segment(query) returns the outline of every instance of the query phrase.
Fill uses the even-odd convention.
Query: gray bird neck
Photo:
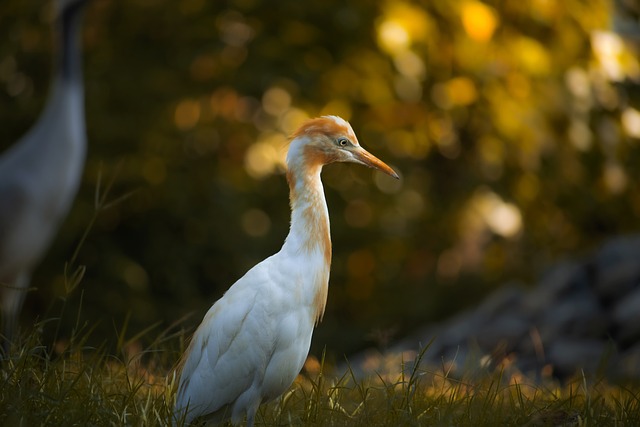
[[[80,47],[81,20],[87,0],[80,0],[68,4],[60,13],[58,20],[60,47],[59,63],[57,67],[57,72],[64,82],[71,83],[82,81],[81,45]]]

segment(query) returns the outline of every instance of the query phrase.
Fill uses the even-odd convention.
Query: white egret
[[[398,179],[398,176],[391,168],[361,147],[349,123],[337,116],[326,116],[305,122],[293,135],[287,157],[287,179],[290,189],[291,221],[289,233],[280,251],[256,265],[234,284],[210,309],[197,329],[182,359],[175,409],[175,416],[189,424],[197,418],[218,422],[230,419],[235,424],[240,423],[246,414],[248,426],[252,426],[259,405],[277,397],[287,390],[299,373],[308,354],[314,326],[323,317],[327,296],[331,257],[331,246],[328,211],[321,179],[322,166],[335,162],[352,162],[375,168]]]
[[[29,283],[31,272],[48,248],[77,193],[85,161],[86,141],[80,45],[80,21],[86,0],[58,0],[55,5],[57,42],[59,53],[51,88],[45,108],[35,125],[16,143],[0,156],[0,289],[5,349],[12,338]]]

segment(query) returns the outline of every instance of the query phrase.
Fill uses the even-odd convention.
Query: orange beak
[[[364,165],[381,171],[399,180],[398,174],[390,167],[382,161],[370,153],[360,146],[357,146],[357,148],[351,151],[353,155],[354,160]]]

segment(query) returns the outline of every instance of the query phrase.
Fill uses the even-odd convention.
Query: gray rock
[[[585,268],[582,264],[575,262],[563,262],[549,271],[540,281],[532,291],[527,296],[523,308],[528,313],[532,315],[537,314],[551,306],[555,301],[573,292],[584,290],[589,287],[588,276]]]
[[[631,294],[620,300],[614,306],[612,312],[613,321],[616,328],[616,339],[620,341],[623,345],[640,340],[640,289],[636,289]]]
[[[556,339],[561,336],[568,336],[576,338],[592,338],[597,339],[604,338],[609,327],[608,317],[600,306],[598,301],[593,293],[587,291],[574,294],[562,299],[551,302],[547,308],[538,313],[539,319],[536,323],[544,344]]]
[[[506,313],[516,311],[521,311],[521,308],[526,295],[524,287],[519,284],[508,284],[495,291],[486,298],[485,298],[476,311],[485,315],[490,319],[503,315]]]
[[[581,340],[568,337],[561,337],[550,344],[547,357],[548,361],[553,367],[555,372],[562,376],[574,374],[582,370],[586,373],[595,373],[601,365],[607,362],[606,358],[608,349],[611,352],[611,346],[600,340],[591,339],[585,340]]]
[[[480,348],[487,352],[492,352],[498,349],[504,352],[511,352],[524,337],[526,337],[531,327],[531,322],[522,315],[511,313],[494,319],[476,330],[475,338]]]
[[[474,336],[478,329],[487,323],[488,320],[486,314],[479,312],[466,312],[461,315],[454,317],[452,320],[445,323],[439,328],[440,332],[437,336],[445,346],[456,346],[468,342],[470,338]]]
[[[586,375],[598,373],[612,373],[620,378],[640,378],[640,235],[615,239],[605,245],[593,256],[582,261],[562,262],[545,274],[530,291],[519,285],[509,284],[497,290],[485,299],[475,308],[456,315],[449,320],[429,326],[398,342],[387,353],[371,352],[349,358],[353,368],[357,366],[358,374],[366,375],[395,368],[396,373],[402,360],[406,369],[414,369],[420,346],[429,345],[420,362],[420,369],[436,371],[450,375],[472,375],[494,369],[512,369],[526,373],[533,378],[543,378],[549,374],[548,367],[552,367],[554,376],[564,377],[584,371]]]
[[[607,302],[613,299],[621,298],[631,290],[640,286],[640,237],[626,237],[614,240],[603,247],[594,258],[593,265],[595,272],[594,288],[600,297]]]

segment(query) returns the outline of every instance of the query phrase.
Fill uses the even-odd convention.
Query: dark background
[[[324,347],[333,359],[371,345],[382,347],[420,325],[443,318],[473,305],[495,288],[513,279],[530,283],[558,259],[582,254],[612,236],[639,231],[640,69],[637,52],[638,5],[634,2],[578,1],[349,1],[224,1],[94,0],[87,12],[83,34],[89,155],[80,194],[52,249],[36,271],[21,323],[62,315],[57,336],[45,326],[45,339],[64,340],[79,323],[95,326],[93,340],[113,342],[127,321],[129,337],[156,323],[143,342],[192,312],[178,327],[191,332],[211,304],[246,270],[280,248],[289,227],[288,191],[282,167],[287,135],[306,117],[335,113],[351,121],[362,145],[396,169],[403,178],[398,182],[358,165],[331,165],[323,173],[331,220],[334,251],[327,312],[313,339],[312,352],[318,356]],[[0,151],[15,142],[35,121],[46,99],[53,63],[52,12],[50,3],[4,0],[0,16]],[[86,274],[76,290],[65,289],[65,268],[86,229],[90,230],[72,267],[86,265]],[[96,210],[96,193],[112,181],[106,200],[117,203]]]

